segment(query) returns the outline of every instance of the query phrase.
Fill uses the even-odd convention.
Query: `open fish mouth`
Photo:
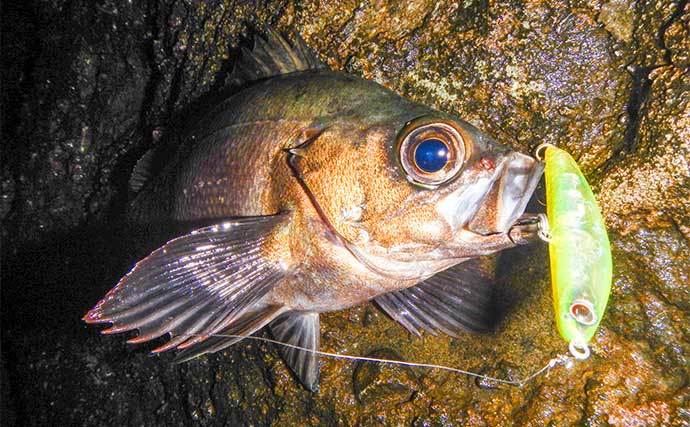
[[[523,213],[537,186],[544,170],[544,164],[529,156],[513,151],[506,160],[501,174],[494,182],[484,197],[478,210],[466,226],[467,230],[480,235],[488,235],[509,232],[514,225],[524,222]]]

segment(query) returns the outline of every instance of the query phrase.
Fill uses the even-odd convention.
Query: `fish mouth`
[[[524,211],[540,180],[544,170],[544,164],[529,156],[516,152],[511,152],[503,163],[503,170],[489,189],[476,212],[465,227],[469,231],[479,235],[486,236],[511,232],[511,228],[518,227],[525,228],[526,223],[531,223],[534,215],[523,215]]]

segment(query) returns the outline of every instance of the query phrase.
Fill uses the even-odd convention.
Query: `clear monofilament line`
[[[423,368],[437,369],[456,373],[509,385],[521,387],[543,373],[557,366],[565,364],[572,358],[566,355],[560,355],[553,358],[542,367],[525,378],[521,380],[512,380],[497,378],[457,368],[442,365],[394,360],[334,353],[310,349],[268,338],[256,336],[225,334],[212,334],[208,335],[194,334],[181,334],[188,336],[199,336],[247,339],[269,343],[308,352],[319,355],[332,358],[376,363],[380,363]]]

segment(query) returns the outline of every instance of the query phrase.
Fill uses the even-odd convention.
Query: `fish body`
[[[547,211],[549,226],[549,244],[553,297],[557,328],[561,336],[571,344],[571,351],[575,356],[585,358],[589,353],[587,346],[598,328],[605,311],[610,292],[612,277],[612,260],[610,246],[605,226],[598,205],[589,185],[573,158],[567,152],[549,145],[545,150],[545,171],[547,198]]]
[[[143,342],[169,333],[173,339],[155,351],[179,348],[181,361],[225,348],[239,339],[215,336],[219,334],[248,335],[267,325],[278,340],[318,350],[319,334],[318,313],[346,308],[374,299],[390,315],[413,333],[442,331],[450,334],[486,328],[490,289],[486,272],[466,260],[515,246],[529,236],[518,221],[542,173],[543,166],[530,157],[507,149],[464,121],[401,97],[376,83],[324,68],[300,40],[291,45],[271,31],[239,65],[239,74],[250,86],[224,101],[182,135],[179,154],[156,175],[147,180],[130,206],[130,220],[140,223],[212,223],[171,240],[141,261],[85,317],[86,322],[114,324],[105,334],[139,329],[132,342]],[[318,359],[315,354],[295,349],[283,349],[284,358],[306,386],[314,391],[318,385]]]

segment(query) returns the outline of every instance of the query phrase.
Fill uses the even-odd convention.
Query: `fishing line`
[[[311,349],[291,344],[268,338],[250,335],[218,334],[202,335],[204,334],[180,334],[184,336],[205,337],[217,337],[243,339],[249,339],[278,345],[289,348],[300,350],[327,357],[338,359],[397,365],[442,370],[514,386],[521,387],[543,373],[549,371],[555,367],[560,365],[564,365],[568,367],[572,366],[572,358],[565,354],[557,356],[548,361],[545,365],[528,376],[521,380],[512,380],[497,378],[457,368],[442,365],[402,361],[396,360],[334,353]]]

